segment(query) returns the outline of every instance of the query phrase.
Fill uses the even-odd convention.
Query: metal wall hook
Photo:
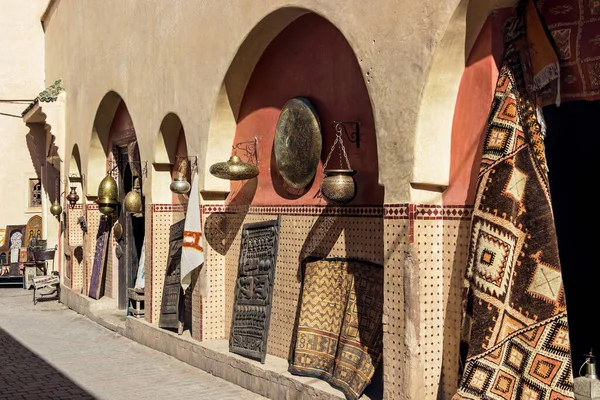
[[[234,150],[234,154],[236,154],[238,150],[243,150],[248,162],[252,163],[257,166],[259,162],[258,157],[257,151],[258,145],[258,140],[256,135],[252,141],[237,142],[232,148]]]
[[[356,147],[360,149],[360,131],[359,122],[337,121],[332,121],[335,125],[335,129],[338,134],[344,133],[349,141],[352,143],[356,143]],[[354,124],[354,131],[349,134],[345,124]]]

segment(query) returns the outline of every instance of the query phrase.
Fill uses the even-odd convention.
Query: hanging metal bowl
[[[355,175],[356,171],[348,169],[332,169],[322,171],[326,176],[322,180],[320,189],[323,196],[328,203],[343,205],[350,202],[356,196],[357,188],[353,175]]]
[[[238,155],[234,155],[227,161],[214,164],[209,169],[210,173],[218,178],[230,180],[247,180],[256,177],[259,173],[258,166],[248,163],[242,161]]]
[[[179,176],[181,177],[175,177],[170,185],[170,189],[173,193],[180,194],[187,194],[190,190],[190,184],[184,176]]]

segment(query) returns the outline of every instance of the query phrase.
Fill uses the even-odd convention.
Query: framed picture
[[[28,177],[27,203],[29,212],[37,212],[41,211],[42,201],[42,187],[41,180],[37,177]]]
[[[21,248],[19,251],[19,262],[22,263],[23,263],[28,261],[28,249],[26,248]]]

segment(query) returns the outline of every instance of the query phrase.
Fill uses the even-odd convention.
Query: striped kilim
[[[523,35],[517,24],[508,37],[504,62],[501,68],[486,132],[471,229],[469,253],[465,284],[465,314],[463,324],[464,349],[467,349],[461,381],[455,399],[526,400],[556,400],[573,399],[573,381],[566,307],[554,220],[552,212],[543,140],[532,97],[526,90],[527,54],[523,53]]]
[[[296,341],[289,371],[294,374],[321,378],[343,392],[347,399],[358,399],[370,382],[381,359],[382,347],[383,273],[382,266],[364,261],[345,259],[307,259],[304,265],[302,296],[296,334]]]

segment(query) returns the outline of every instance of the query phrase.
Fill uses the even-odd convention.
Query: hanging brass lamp
[[[259,175],[259,170],[257,166],[258,162],[257,151],[257,138],[255,137],[253,141],[239,143],[234,146],[234,150],[240,149],[244,150],[250,162],[243,162],[239,156],[235,152],[228,161],[216,163],[211,166],[209,170],[211,174],[221,179],[234,180],[245,180],[254,178]],[[254,159],[255,163],[251,163]]]
[[[62,208],[58,200],[55,200],[50,208],[50,213],[54,216],[59,216],[62,212]]]
[[[125,210],[132,213],[142,213],[142,200],[140,190],[139,178],[135,177],[133,189],[126,195],[123,201]]]
[[[98,204],[99,210],[103,215],[108,215],[114,212],[116,208],[119,204],[118,197],[118,187],[115,181],[109,172],[106,177],[100,182],[98,190],[98,196],[95,202]]]
[[[170,189],[173,193],[180,194],[186,194],[190,191],[191,187],[185,176],[187,167],[187,159],[183,159],[180,164],[178,169],[177,176],[173,180],[173,181],[170,185]]]

